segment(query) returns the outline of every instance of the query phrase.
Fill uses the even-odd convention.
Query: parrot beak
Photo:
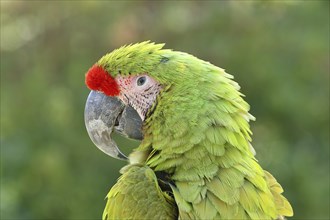
[[[95,91],[91,91],[89,95],[86,103],[84,116],[85,120],[85,125],[90,138],[99,149],[111,157],[123,160],[127,160],[127,157],[119,149],[117,145],[111,137],[114,130],[124,136],[131,139],[140,140],[143,138],[142,131],[142,121],[138,113],[129,105],[125,105],[122,101],[115,97],[107,96],[102,93]]]

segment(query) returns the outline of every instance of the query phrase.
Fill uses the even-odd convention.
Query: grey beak
[[[99,149],[110,156],[118,159],[127,160],[127,158],[119,149],[117,145],[113,140],[111,136],[114,130],[124,136],[136,140],[142,140],[143,137],[142,132],[142,121],[139,115],[131,106],[125,105],[122,101],[115,97],[106,96],[102,93],[95,91],[91,91],[86,102],[85,113],[85,125],[90,138]]]

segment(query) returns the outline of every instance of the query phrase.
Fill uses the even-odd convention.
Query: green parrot
[[[248,122],[255,119],[249,112],[249,104],[243,100],[239,85],[233,80],[233,76],[216,66],[186,53],[163,48],[165,44],[157,44],[148,41],[121,47],[104,56],[86,72],[86,84],[91,91],[86,103],[85,114],[85,123],[89,136],[96,146],[105,153],[115,158],[127,160],[128,164],[120,170],[122,174],[107,196],[107,201],[103,216],[103,220],[110,219],[283,219],[294,214],[291,205],[282,194],[283,189],[270,173],[262,169],[255,157],[255,151],[250,143],[252,133]],[[140,144],[127,158],[120,150],[111,137],[114,131],[132,139],[141,140]]]

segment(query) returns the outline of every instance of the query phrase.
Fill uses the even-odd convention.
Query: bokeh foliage
[[[166,47],[191,53],[224,68],[235,77],[252,108],[251,113],[258,118],[252,125],[254,136],[253,144],[257,151],[257,157],[264,168],[272,172],[282,185],[295,210],[295,219],[329,219],[329,1],[110,1],[1,1],[1,214],[0,219],[99,219],[105,204],[104,197],[119,175],[118,171],[125,163],[110,158],[93,146],[86,133],[83,121],[84,103],[89,92],[84,83],[84,74],[97,59],[106,53],[124,44],[149,40],[166,43]],[[116,137],[127,153],[138,144]]]

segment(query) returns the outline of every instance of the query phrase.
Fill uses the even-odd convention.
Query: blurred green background
[[[285,189],[285,195],[292,203],[295,213],[294,219],[329,219],[329,1],[122,1],[1,1],[1,214],[0,219],[100,219],[105,204],[104,197],[119,175],[119,169],[126,164],[106,156],[93,145],[86,133],[83,118],[84,104],[89,92],[84,83],[85,72],[104,54],[124,44],[149,40],[166,43],[165,47],[187,52],[220,66],[235,76],[252,107],[251,112],[258,120],[252,123],[254,135],[253,144],[257,151],[257,157],[264,168],[272,172]],[[126,154],[137,144],[119,138],[120,145],[125,145]]]

